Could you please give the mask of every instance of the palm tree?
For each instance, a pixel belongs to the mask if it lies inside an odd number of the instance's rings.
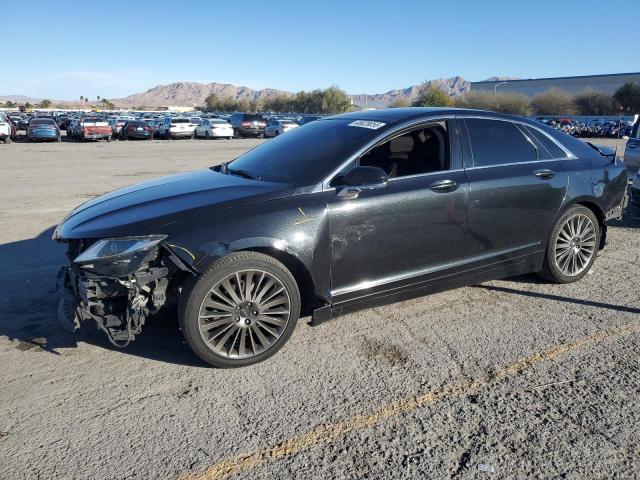
[[[81,95],[80,98],[80,102],[83,102],[84,100],[84,96]]]
[[[100,102],[100,98],[101,98],[98,94],[97,99],[97,101]]]

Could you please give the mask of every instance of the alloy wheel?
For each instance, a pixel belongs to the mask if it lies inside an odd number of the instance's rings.
[[[554,256],[556,265],[562,274],[568,277],[573,277],[578,275],[584,271],[589,265],[596,251],[596,229],[591,219],[587,216],[583,214],[578,214],[568,218],[560,229],[555,241]]]
[[[254,357],[268,350],[283,334],[291,317],[291,300],[288,292],[282,281],[272,274],[262,270],[250,269],[238,271],[221,280],[210,289],[200,306],[198,324],[200,335],[208,347],[216,354],[226,358],[238,359]]]

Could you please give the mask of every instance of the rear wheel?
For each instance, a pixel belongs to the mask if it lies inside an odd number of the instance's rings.
[[[210,138],[210,134],[208,130],[207,130],[205,134],[205,137],[208,141]]]
[[[3,139],[3,140],[5,144],[10,144],[12,141],[13,140],[9,137],[11,136],[8,136]]]
[[[255,252],[237,252],[217,261],[181,295],[180,324],[187,343],[202,360],[216,367],[227,368],[246,366],[265,360],[278,351],[292,334],[300,312],[300,295],[296,282],[287,268],[280,262],[269,256]]]
[[[559,283],[572,283],[586,275],[594,263],[600,242],[600,225],[594,213],[589,209],[580,205],[575,205],[562,215],[552,231],[546,253],[544,267],[542,274],[548,280]]]

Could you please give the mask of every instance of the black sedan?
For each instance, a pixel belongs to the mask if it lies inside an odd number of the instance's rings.
[[[572,283],[586,275],[606,241],[606,219],[621,216],[626,202],[626,170],[619,160],[563,133],[524,118],[471,110],[410,108],[360,112],[319,119],[261,145],[229,163],[203,170],[160,178],[103,195],[76,208],[55,230],[54,239],[68,244],[69,267],[62,268],[59,279],[63,293],[59,313],[70,326],[92,318],[115,345],[124,346],[140,333],[146,318],[163,309],[177,307],[182,332],[196,355],[217,367],[237,367],[265,360],[288,340],[300,315],[310,315],[312,325],[363,307],[508,276],[536,271],[551,282]]]
[[[140,139],[153,140],[153,129],[147,122],[139,120],[134,121],[128,121],[123,125],[120,136],[122,140],[135,139]]]

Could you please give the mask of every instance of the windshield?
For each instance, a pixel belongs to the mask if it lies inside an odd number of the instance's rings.
[[[321,181],[366,142],[375,137],[381,131],[365,128],[348,126],[354,119],[328,119],[308,124],[290,131],[285,135],[281,135],[260,145],[241,156],[229,164],[231,170],[240,170],[251,173],[254,177],[269,181],[307,185],[317,184]]]
[[[174,124],[183,123],[190,123],[192,122],[188,119],[178,118],[174,119],[172,119],[172,123]]]

